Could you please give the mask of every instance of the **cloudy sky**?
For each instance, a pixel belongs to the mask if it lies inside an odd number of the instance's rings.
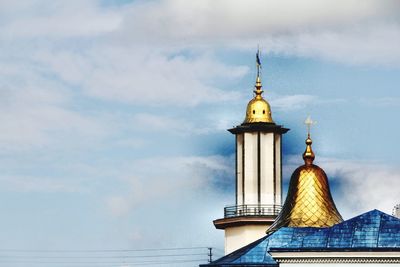
[[[287,183],[291,173],[301,162],[305,136],[304,120],[309,113],[318,123],[313,130],[314,149],[317,155],[316,163],[328,173],[337,205],[344,218],[349,218],[375,208],[391,214],[393,206],[400,202],[400,147],[399,143],[400,87],[400,1],[363,0],[243,1],[212,0],[184,1],[71,0],[67,1],[38,0],[22,1],[0,0],[0,205],[1,253],[8,249],[41,250],[97,250],[186,247],[223,247],[223,231],[213,229],[212,220],[223,216],[223,206],[234,203],[234,138],[226,129],[243,122],[247,102],[251,99],[255,76],[255,50],[261,46],[265,95],[271,104],[274,121],[291,129],[284,137],[284,178]],[[40,266],[29,261],[12,266]],[[11,266],[3,259],[0,266]]]

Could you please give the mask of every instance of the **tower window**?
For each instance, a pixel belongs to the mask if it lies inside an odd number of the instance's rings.
[[[255,110],[253,110],[253,114],[255,114]]]
[[[265,114],[265,110],[263,110],[263,114]]]

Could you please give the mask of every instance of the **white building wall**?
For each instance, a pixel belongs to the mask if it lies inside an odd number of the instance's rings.
[[[242,191],[243,185],[242,181],[243,179],[243,134],[239,134],[235,137],[237,138],[236,151],[236,166],[237,170],[236,177],[236,195],[237,197],[236,202],[237,200],[236,205],[243,205],[243,189]]]
[[[278,262],[280,267],[304,267],[313,265],[318,266],[340,267],[351,266],[363,266],[374,267],[383,266],[400,267],[400,254],[395,251],[341,251],[319,252],[312,251],[308,252],[307,251],[285,252],[270,251],[270,255]]]
[[[244,133],[244,173],[245,177],[244,188],[245,193],[244,198],[244,204],[258,204],[258,198],[257,194],[258,190],[257,168],[258,164],[257,158],[258,150],[258,134],[253,132],[251,133]]]
[[[231,227],[225,229],[225,255],[226,255],[255,241],[264,236],[265,236],[265,232],[267,227],[264,225],[245,225],[243,226]]]
[[[259,199],[258,195],[260,191],[260,204],[265,205],[282,205],[282,188],[281,165],[281,138],[280,134],[257,132],[237,134],[236,167],[236,195],[237,193],[236,205],[255,204],[259,204]],[[258,176],[260,172],[260,181],[258,181]],[[257,163],[260,157],[260,165]],[[260,183],[260,190],[258,187]]]
[[[260,133],[261,149],[261,162],[260,166],[261,170],[261,204],[268,205],[274,205],[274,178],[275,180],[274,173],[274,133]]]
[[[384,266],[386,267],[390,266],[391,267],[400,267],[400,264],[386,263],[367,263],[369,264],[363,263],[307,263],[280,263],[279,266],[282,267],[304,267],[317,266],[336,267],[342,267],[353,266],[351,267],[359,266],[378,267]]]
[[[279,134],[259,132],[247,132],[236,135],[236,205],[248,205],[260,203],[262,205],[281,205],[281,139]],[[248,223],[247,225],[235,226],[225,228],[225,255],[265,236],[265,231],[271,223],[267,223],[260,225]]]
[[[281,159],[282,161],[281,152],[282,154],[281,147],[281,135],[277,134],[274,135],[275,141],[275,174],[276,184],[275,201],[276,199],[275,205],[282,205],[282,168]]]

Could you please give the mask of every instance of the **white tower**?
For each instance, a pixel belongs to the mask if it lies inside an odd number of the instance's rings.
[[[289,129],[284,128],[280,125],[276,125],[272,119],[270,105],[262,96],[262,87],[259,73],[260,65],[259,57],[257,52],[257,76],[253,99],[248,103],[245,120],[241,125],[228,130],[236,136],[236,205],[224,208],[224,218],[215,220],[214,224],[216,228],[225,230],[225,253],[227,254],[252,242],[264,236],[267,228],[271,225],[280,211],[282,203],[282,148],[281,144],[282,134],[286,133]]]

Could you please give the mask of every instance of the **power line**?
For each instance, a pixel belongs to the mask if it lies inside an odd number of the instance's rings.
[[[76,267],[104,266],[111,267],[125,267],[141,265],[154,265],[169,264],[174,265],[192,262],[209,262],[214,254],[212,247],[176,247],[174,248],[155,248],[133,249],[69,249],[50,250],[42,249],[0,249],[0,266],[24,266],[28,265],[37,266],[44,266],[53,265],[64,266],[68,265]],[[204,259],[192,259],[197,256],[204,256]],[[215,248],[221,251],[221,249]],[[99,259],[97,262],[95,259]]]
[[[196,262],[205,262],[208,260],[206,259],[200,259],[202,260],[198,259],[200,260],[186,260],[175,262],[158,262],[157,264],[164,264],[179,263]],[[156,263],[132,263],[134,264],[130,263],[126,263],[124,264],[133,265],[149,265],[154,264]],[[119,265],[118,267],[120,267]]]
[[[104,262],[98,262],[92,261],[94,262],[86,261],[75,261],[77,262],[71,261],[0,261],[0,265],[1,263],[5,263],[10,264],[10,263],[19,264],[23,264],[21,263],[28,264],[89,264],[94,265],[115,264],[135,265],[142,264],[165,264],[191,262],[207,262],[207,259],[202,258],[204,259],[192,259],[188,260],[188,259],[181,260],[163,261],[159,260],[155,261],[151,261],[129,262],[124,261]]]
[[[129,255],[107,256],[42,256],[12,255],[0,255],[0,260],[1,262],[1,258],[13,258],[34,259],[87,259],[94,258],[92,259],[101,258],[105,259],[116,258],[114,259],[123,258],[143,258],[170,257],[174,257],[195,256],[203,256],[207,254],[205,253],[198,253],[194,254],[174,254],[152,255]]]
[[[208,249],[208,247],[180,247],[176,248],[156,248],[134,249],[115,249],[93,250],[89,250],[91,249],[83,250],[40,250],[18,249],[0,249],[0,252],[18,252],[47,253],[88,253],[119,252],[130,252],[151,251],[162,251],[181,250],[185,250],[204,249]]]

